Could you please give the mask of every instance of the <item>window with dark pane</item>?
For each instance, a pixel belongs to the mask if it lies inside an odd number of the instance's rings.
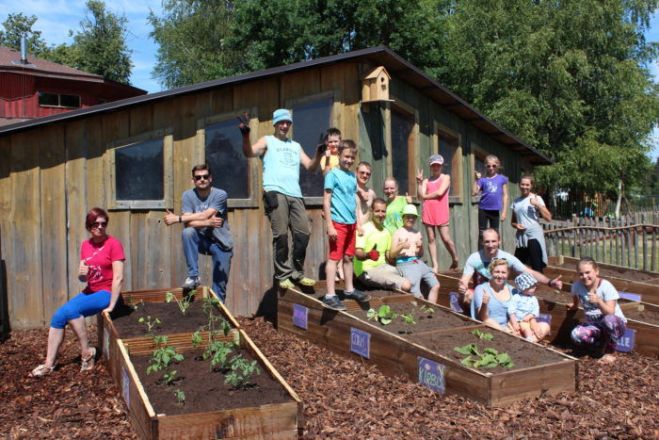
[[[409,169],[410,146],[413,141],[412,136],[414,125],[414,120],[411,115],[399,111],[393,110],[391,114],[392,159],[393,177],[398,181],[400,194],[403,195],[407,192],[411,191],[409,187],[410,180]]]
[[[325,98],[302,104],[295,105],[292,109],[294,122],[293,129],[293,139],[299,143],[310,158],[314,157],[317,144],[321,142],[331,122],[332,98]],[[322,175],[319,171],[309,172],[301,166],[300,177],[300,185],[303,196],[308,197],[322,197],[323,193],[323,179]]]
[[[74,95],[60,95],[60,106],[62,107],[73,108],[79,108],[80,106],[80,96]]]
[[[213,179],[212,185],[227,192],[229,198],[236,199],[250,198],[249,172],[248,163],[242,151],[242,137],[240,132],[236,127],[235,120],[229,120],[206,126],[205,137],[205,158],[211,168]]]
[[[456,155],[458,147],[458,139],[455,137],[441,131],[438,133],[439,145],[439,153],[444,158],[443,173],[447,174],[451,177],[450,196],[457,195],[459,187],[460,178],[457,174],[459,170],[454,162],[458,159]]]
[[[40,106],[59,106],[59,96],[56,94],[43,92],[39,92],[38,101]]]
[[[164,200],[164,166],[163,139],[156,139],[137,143],[116,149],[115,154],[116,199],[125,201],[142,200]]]
[[[485,159],[485,155],[477,154],[475,154],[474,168],[476,172],[477,171],[480,172],[482,176],[486,176]]]

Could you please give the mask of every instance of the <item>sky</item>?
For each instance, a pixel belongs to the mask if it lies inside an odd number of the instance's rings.
[[[108,10],[118,15],[125,15],[128,20],[128,29],[127,44],[132,53],[133,68],[130,80],[132,85],[145,90],[151,93],[161,91],[161,87],[158,81],[152,77],[152,71],[155,65],[158,46],[149,36],[151,27],[147,20],[150,10],[160,16],[162,10],[161,6],[162,0],[114,0],[105,2]],[[49,45],[55,45],[63,43],[70,44],[69,30],[79,31],[81,21],[86,13],[85,0],[0,0],[0,23],[5,21],[8,14],[21,12],[27,16],[34,15],[38,17],[33,29],[42,31],[42,36]],[[659,42],[659,11],[653,15],[650,27],[646,33],[647,40]],[[650,155],[655,161],[659,156],[659,127],[653,131],[653,142],[654,148]],[[659,63],[655,62],[649,67],[655,78],[659,82]]]

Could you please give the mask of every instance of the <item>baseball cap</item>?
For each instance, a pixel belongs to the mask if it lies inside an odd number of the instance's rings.
[[[280,122],[285,121],[289,121],[291,124],[293,121],[292,116],[289,110],[285,109],[278,109],[273,112],[273,126]]]
[[[418,217],[418,213],[416,208],[417,207],[412,204],[408,204],[403,208],[402,212],[402,216],[408,215],[412,215],[413,216]]]
[[[444,158],[439,154],[434,154],[430,156],[429,161],[429,165],[437,164],[442,165],[443,165],[444,162]]]

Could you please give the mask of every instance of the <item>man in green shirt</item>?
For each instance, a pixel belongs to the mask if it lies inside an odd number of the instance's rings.
[[[386,214],[387,204],[382,198],[376,198],[372,204],[372,220],[362,226],[362,234],[357,236],[354,264],[354,275],[365,285],[371,287],[409,291],[411,287],[410,281],[401,276],[395,267],[387,263],[388,256],[391,245],[391,235],[384,225]]]

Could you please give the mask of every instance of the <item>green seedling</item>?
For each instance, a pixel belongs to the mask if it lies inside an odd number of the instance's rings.
[[[147,368],[147,374],[154,372],[165,370],[172,362],[181,362],[185,357],[181,354],[176,352],[175,348],[167,345],[167,336],[154,336],[154,341],[157,347],[153,352],[152,357]]]
[[[225,383],[235,388],[242,388],[248,385],[250,378],[255,374],[260,374],[260,370],[257,365],[256,361],[250,362],[241,356],[240,355],[233,358],[231,362],[230,371],[225,376]]]
[[[178,389],[174,391],[174,393],[177,403],[178,406],[184,406],[186,397],[184,391],[180,390],[182,389]]]
[[[484,332],[478,329],[476,329],[470,332],[481,340],[490,341],[494,339],[494,337],[491,333],[487,332]]]
[[[227,361],[230,355],[233,351],[233,344],[220,341],[211,341],[202,356],[204,360],[210,359],[211,370],[217,367],[224,369],[227,367]]]
[[[196,291],[193,290],[187,294],[184,298],[180,300],[171,292],[166,292],[166,303],[169,303],[175,300],[182,314],[185,315],[191,304],[194,296],[196,295]]]
[[[410,325],[415,325],[416,323],[414,315],[411,313],[407,314],[402,314],[401,317],[405,324]]]
[[[171,385],[174,380],[175,380],[177,374],[177,370],[172,370],[163,374],[163,378],[164,382],[168,385]]]
[[[203,339],[203,338],[200,331],[196,331],[192,334],[191,341],[192,339],[192,344],[194,348],[198,347],[201,343]]]
[[[367,312],[367,316],[368,320],[375,320],[379,322],[383,325],[387,325],[391,323],[398,315],[392,311],[389,305],[384,304],[379,307],[377,311],[375,309],[371,309]]]
[[[152,333],[154,327],[161,324],[161,321],[157,318],[152,319],[151,315],[147,315],[147,317],[141,317],[138,319],[138,323],[142,324],[146,327],[147,331],[147,333]]]
[[[435,310],[432,307],[428,306],[421,305],[419,308],[419,310],[423,313],[433,314]]]
[[[514,366],[512,359],[508,353],[499,353],[495,348],[485,348],[481,353],[476,345],[477,344],[468,344],[461,347],[455,347],[454,351],[467,356],[460,361],[463,365],[476,368],[493,368],[498,367],[511,368]]]

